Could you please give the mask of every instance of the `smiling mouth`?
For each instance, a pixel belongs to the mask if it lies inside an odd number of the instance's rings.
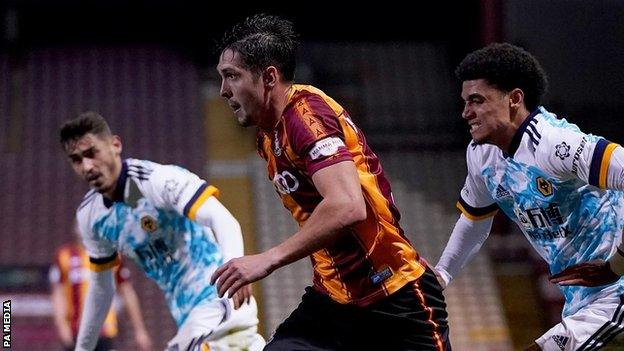
[[[470,127],[470,132],[473,132],[481,127],[481,123],[474,123],[469,125]]]

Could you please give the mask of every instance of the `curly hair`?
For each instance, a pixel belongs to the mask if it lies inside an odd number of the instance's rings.
[[[535,57],[528,52],[521,48],[507,43],[494,43],[468,54],[459,65],[455,72],[457,77],[462,81],[484,79],[490,84],[506,92],[518,88],[522,90],[526,107],[531,111],[537,108],[546,92],[548,84],[546,74]]]
[[[243,64],[246,68],[259,75],[265,67],[275,66],[287,81],[293,81],[296,62],[295,58],[298,45],[296,33],[291,22],[277,16],[265,14],[257,14],[247,18],[233,27],[230,31],[226,32],[219,45],[219,52],[221,53],[226,50],[231,50],[240,54]]]

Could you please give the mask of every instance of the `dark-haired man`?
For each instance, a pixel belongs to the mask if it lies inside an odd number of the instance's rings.
[[[76,350],[93,350],[102,324],[109,309],[114,290],[112,268],[119,263],[118,252],[123,253],[134,261],[163,291],[179,331],[169,343],[167,349],[172,351],[229,350],[260,350],[265,342],[257,333],[256,305],[247,286],[234,296],[234,310],[228,300],[217,298],[216,288],[209,281],[212,273],[223,261],[243,255],[242,235],[238,222],[217,199],[218,190],[184,168],[135,159],[121,159],[122,143],[118,136],[112,134],[106,121],[95,112],[87,112],[63,124],[60,131],[61,143],[74,171],[92,187],[77,210],[78,227],[89,256],[91,272],[89,289],[85,300]]]
[[[450,350],[445,305],[440,286],[434,275],[409,242],[399,224],[400,215],[393,201],[390,186],[377,157],[369,147],[363,134],[340,105],[320,90],[312,86],[293,84],[295,65],[296,41],[291,22],[275,16],[255,15],[238,24],[225,36],[217,69],[222,78],[221,95],[227,100],[241,126],[258,126],[257,141],[258,152],[268,163],[268,174],[284,204],[300,224],[300,229],[284,242],[262,253],[234,259],[218,269],[212,277],[218,281],[219,294],[233,294],[245,285],[263,278],[276,269],[309,255],[314,267],[314,286],[307,288],[300,305],[277,329],[264,350]]]
[[[493,44],[467,55],[455,71],[462,84],[462,97],[465,103],[462,115],[469,125],[473,140],[467,148],[468,174],[457,205],[462,213],[436,268],[444,285],[448,284],[480,247],[489,234],[493,215],[500,209],[518,225],[537,252],[547,261],[553,274],[551,281],[559,284],[566,301],[562,314],[563,320],[538,339],[528,350],[564,351],[571,350],[596,350],[604,346],[623,345],[612,340],[623,330],[624,306],[624,252],[621,243],[624,218],[624,151],[622,147],[597,136],[581,132],[577,126],[555,116],[539,105],[547,87],[546,76],[536,59],[523,49],[509,44]]]

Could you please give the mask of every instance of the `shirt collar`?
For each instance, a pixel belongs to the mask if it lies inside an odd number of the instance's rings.
[[[114,202],[123,202],[124,192],[127,179],[127,173],[128,167],[125,159],[122,162],[122,168],[119,175],[114,193],[112,201],[104,196],[103,198],[104,204],[108,209],[112,206]]]
[[[539,112],[539,108],[531,112],[528,116],[522,123],[515,133],[512,139],[509,149],[509,153],[503,152],[504,157],[513,157],[517,151],[520,145],[522,139],[527,128],[529,124],[536,116]]]

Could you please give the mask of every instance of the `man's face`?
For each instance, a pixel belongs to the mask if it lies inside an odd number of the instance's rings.
[[[470,127],[470,132],[474,141],[479,144],[486,143],[493,143],[501,135],[498,133],[511,125],[510,114],[510,103],[509,94],[502,91],[491,85],[485,79],[477,79],[475,80],[468,80],[463,82],[461,95],[464,102],[464,108],[462,114],[462,118],[466,120]]]
[[[116,136],[101,137],[91,133],[87,133],[75,142],[67,145],[65,150],[71,165],[76,174],[88,182],[91,187],[95,189],[100,193],[112,196],[114,192],[121,168],[121,153],[122,147],[120,139]]]
[[[220,94],[225,98],[232,109],[240,125],[245,126],[257,125],[262,117],[265,109],[265,97],[263,83],[259,76],[244,67],[239,53],[228,49],[222,51],[217,69],[222,79]]]

